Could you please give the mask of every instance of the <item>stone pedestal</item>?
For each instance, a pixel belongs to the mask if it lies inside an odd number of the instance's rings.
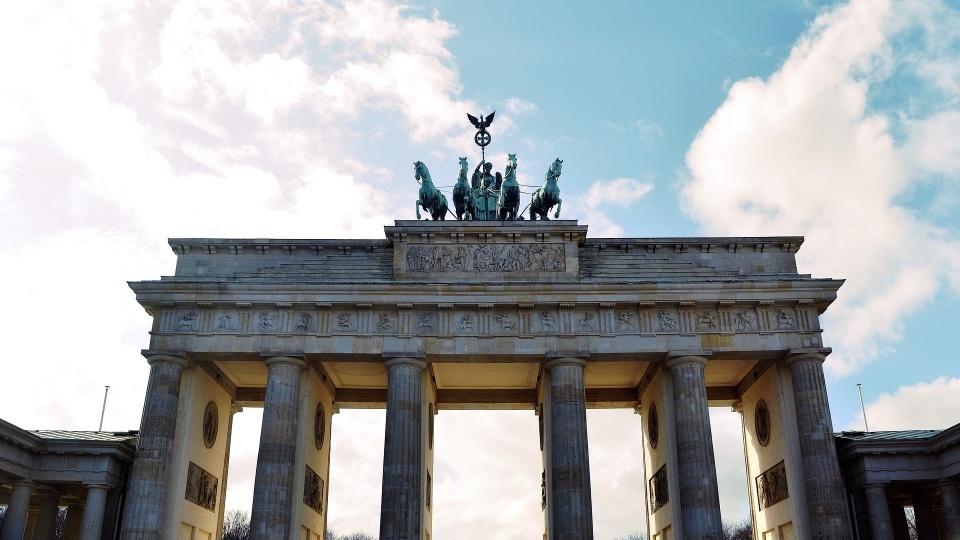
[[[867,505],[871,528],[874,540],[894,540],[893,526],[890,514],[889,505],[886,495],[885,485],[881,484],[869,484],[864,486],[864,490],[866,495]]]
[[[548,361],[544,366],[549,372],[549,396],[547,418],[549,425],[549,462],[546,470],[551,538],[558,540],[582,540],[593,539],[592,500],[590,479],[585,400],[584,371],[587,362],[580,358],[563,357]]]
[[[423,474],[424,432],[423,418],[424,394],[421,375],[427,364],[422,360],[411,358],[393,358],[385,362],[388,372],[387,404],[384,449],[380,531],[379,540],[411,540],[423,538],[421,509],[424,504],[424,494],[421,488]]]
[[[151,367],[141,424],[137,456],[132,469],[123,521],[121,540],[159,540],[161,536],[173,455],[173,448],[176,431],[182,373],[189,363],[185,358],[165,355],[154,355],[147,359]],[[91,510],[88,506],[84,514]]]
[[[29,481],[21,481],[13,484],[10,498],[2,527],[0,530],[0,540],[21,540],[24,536],[26,529],[31,494],[33,487],[33,483]]]
[[[957,482],[945,480],[938,483],[940,489],[944,520],[948,540],[960,540],[960,490]]]
[[[301,373],[306,366],[305,360],[297,358],[279,356],[264,361],[268,367],[268,377],[264,403],[262,426],[256,472],[251,523],[251,540],[268,540],[291,537],[295,532],[290,531],[292,506],[294,502],[294,464],[296,455],[299,389]]]
[[[678,463],[682,534],[684,539],[711,540],[722,540],[722,530],[718,488],[704,373],[706,358],[699,356],[677,356],[667,360],[665,366],[672,372],[676,434],[677,458]]]
[[[90,484],[86,486],[87,490],[85,509],[80,532],[80,540],[100,540],[102,530],[104,514],[109,486],[101,484]]]
[[[36,526],[34,531],[33,538],[37,540],[42,540],[51,539],[55,537],[57,515],[59,510],[59,496],[52,494],[45,494],[41,496]]]
[[[852,533],[844,489],[833,439],[833,430],[822,366],[825,357],[821,354],[798,354],[788,358],[787,363],[791,372],[803,470],[812,540],[852,540]]]

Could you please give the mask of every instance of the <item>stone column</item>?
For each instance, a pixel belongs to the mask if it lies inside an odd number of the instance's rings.
[[[422,538],[421,513],[424,495],[421,490],[423,458],[423,418],[424,396],[421,379],[421,374],[427,364],[422,360],[411,358],[393,358],[385,362],[388,372],[387,404],[385,433],[380,527],[379,540],[412,540]]]
[[[39,512],[37,517],[37,521],[33,536],[34,540],[47,540],[55,537],[56,525],[57,517],[59,509],[59,496],[55,494],[43,494],[40,498]]]
[[[786,360],[791,372],[800,447],[801,461],[810,522],[812,540],[852,540],[852,533],[844,487],[834,444],[833,430],[822,366],[825,356],[821,354],[804,353],[791,356]]]
[[[937,484],[940,489],[943,512],[947,536],[947,540],[960,540],[960,489],[957,482],[948,480],[942,480]]]
[[[237,412],[241,412],[243,408],[231,402],[226,438],[226,446],[220,486],[218,508],[218,520],[215,538],[222,538],[223,525],[225,513],[225,504],[227,488],[228,474],[232,437],[232,432],[234,416]]]
[[[722,540],[722,530],[717,477],[708,406],[704,370],[707,360],[701,356],[676,356],[667,360],[665,366],[671,371],[673,382],[676,435],[682,532],[683,538],[693,540]]]
[[[86,484],[87,494],[84,513],[80,533],[79,540],[100,540],[102,531],[103,520],[109,486],[104,484]]]
[[[910,534],[908,524],[906,518],[905,509],[903,504],[893,501],[889,507],[889,513],[891,517],[891,521],[894,540],[910,540]]]
[[[885,486],[882,484],[869,484],[864,486],[867,502],[867,507],[870,524],[873,536],[873,540],[894,540],[893,528],[888,501],[886,495]]]
[[[550,373],[549,400],[550,444],[549,496],[551,511],[553,538],[560,540],[587,540],[594,539],[585,398],[584,372],[587,362],[580,358],[561,357],[550,360],[544,366]]]
[[[251,522],[251,540],[267,540],[291,537],[294,533],[290,531],[292,509],[294,502],[294,466],[296,454],[300,378],[307,362],[298,358],[279,356],[264,361],[268,368],[268,375],[256,472]]]
[[[78,540],[80,531],[83,511],[83,505],[81,504],[72,503],[67,505],[67,511],[64,524],[63,540]]]
[[[916,523],[916,528],[918,540],[936,540],[937,538],[935,515],[929,495],[922,492],[916,492],[911,494],[914,510],[914,515]]]
[[[32,489],[34,484],[28,480],[23,480],[13,484],[10,498],[2,527],[0,530],[0,540],[22,540],[26,531],[27,519]]]
[[[190,364],[185,358],[165,355],[152,355],[147,360],[151,366],[139,435],[139,444],[128,487],[121,534],[122,540],[159,540],[161,536],[171,469],[174,456],[173,448],[176,431],[182,373]],[[92,510],[88,506],[85,513]]]

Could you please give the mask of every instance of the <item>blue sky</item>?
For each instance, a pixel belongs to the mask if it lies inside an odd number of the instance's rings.
[[[136,428],[147,372],[140,354],[150,324],[124,282],[173,273],[167,237],[382,237],[382,226],[412,216],[417,189],[411,163],[422,159],[439,185],[454,183],[458,156],[480,159],[464,114],[497,111],[489,154],[498,169],[516,152],[520,183],[538,184],[552,159],[563,158],[563,217],[590,225],[590,236],[805,235],[798,257],[801,273],[848,280],[824,317],[825,341],[835,349],[826,365],[835,429],[861,426],[855,383],[862,382],[871,429],[942,428],[960,421],[960,369],[951,337],[960,301],[960,6],[937,0],[606,2],[423,2],[402,6],[388,0],[325,2],[203,0],[66,2],[51,0],[4,6],[0,26],[0,262],[7,277],[0,329],[6,345],[3,379],[24,381],[0,396],[0,416],[26,428],[91,429],[99,418],[102,385],[112,385],[106,428]],[[445,458],[437,464],[437,533],[459,538],[528,538],[538,531],[539,457],[520,434],[537,437],[533,415],[442,413],[437,420],[439,448],[464,459]],[[638,467],[639,421],[628,411],[597,411],[590,418],[598,538],[612,538],[640,529],[643,471]],[[334,419],[334,464],[351,474],[331,479],[330,524],[338,530],[377,530],[383,412],[343,412]],[[736,415],[716,409],[713,417],[725,518],[745,516]],[[252,409],[238,415],[229,506],[248,507],[260,416]]]

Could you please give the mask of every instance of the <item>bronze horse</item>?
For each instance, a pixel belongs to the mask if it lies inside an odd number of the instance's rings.
[[[549,220],[548,214],[551,208],[556,204],[557,208],[553,218],[558,218],[562,204],[560,197],[560,190],[557,183],[557,180],[561,174],[562,162],[558,157],[551,165],[545,175],[545,181],[543,185],[534,192],[530,206],[530,216],[531,220],[535,220],[539,218],[545,220]]]
[[[420,207],[431,214],[432,220],[444,220],[448,209],[448,204],[446,198],[434,185],[427,167],[422,162],[418,161],[414,163],[415,169],[415,177],[421,186],[419,190],[419,197],[415,204],[417,219],[421,219]]]

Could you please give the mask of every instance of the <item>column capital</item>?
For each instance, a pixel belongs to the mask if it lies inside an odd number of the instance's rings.
[[[185,369],[192,366],[193,364],[190,360],[180,354],[162,353],[158,351],[151,351],[145,350],[141,352],[146,358],[149,365],[168,365]]]
[[[810,349],[791,349],[789,352],[785,362],[787,366],[801,362],[814,362],[823,363],[828,355],[832,352],[832,348],[812,348]]]
[[[100,489],[108,491],[114,487],[108,484],[100,482],[90,482],[83,484],[84,488],[91,490],[95,490]]]
[[[863,490],[880,489],[885,489],[889,482],[869,482],[871,483],[866,483],[861,486]]]
[[[32,480],[28,479],[21,479],[10,483],[14,487],[29,487],[31,488],[36,485]]]
[[[664,363],[665,367],[672,370],[673,368],[681,365],[696,364],[703,366],[705,366],[708,360],[707,356],[713,353],[700,351],[701,354],[686,354],[680,353],[675,355],[674,353],[669,354],[667,359]]]
[[[264,360],[265,365],[269,367],[276,365],[289,365],[293,367],[296,367],[302,370],[307,366],[306,361],[301,358],[289,356],[273,356]]]
[[[555,357],[545,362],[544,367],[548,370],[552,370],[557,367],[572,366],[583,368],[587,366],[587,361],[583,358],[567,356],[563,356],[561,357]]]
[[[407,356],[401,356],[399,357],[392,357],[384,362],[385,367],[389,368],[398,366],[407,365],[418,368],[420,370],[426,369],[426,363],[424,360]]]

